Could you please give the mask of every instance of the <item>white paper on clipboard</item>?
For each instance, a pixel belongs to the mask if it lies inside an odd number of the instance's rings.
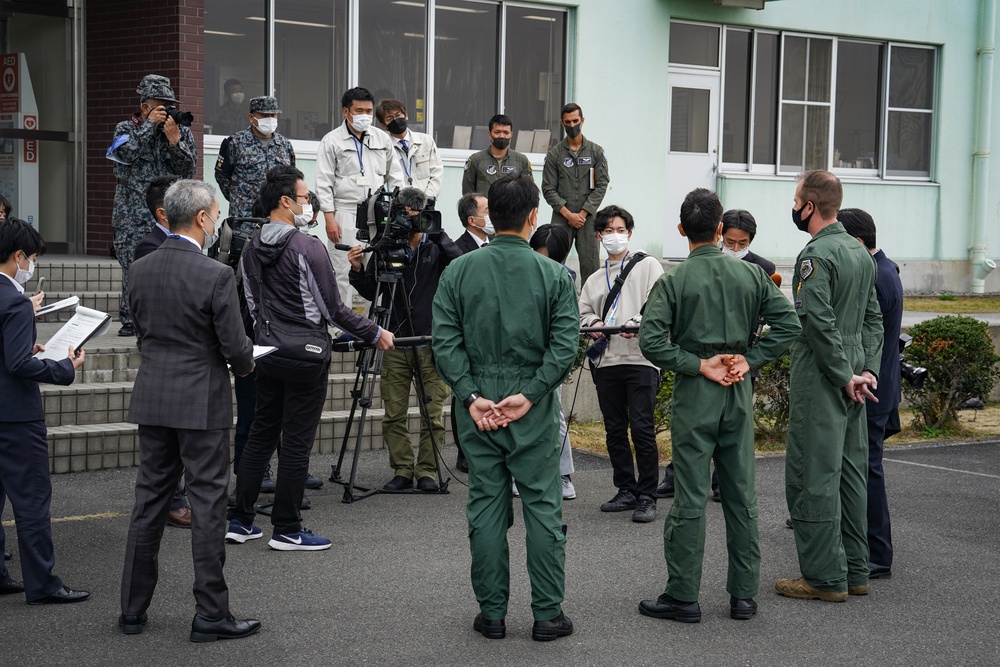
[[[81,306],[77,306],[76,313],[45,345],[45,351],[37,353],[36,358],[58,360],[66,358],[69,348],[78,349],[91,339],[95,337],[104,335],[110,329],[111,316],[106,313]]]

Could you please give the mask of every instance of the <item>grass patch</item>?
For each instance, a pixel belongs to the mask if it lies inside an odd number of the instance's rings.
[[[1000,312],[1000,297],[994,295],[974,296],[957,296],[949,294],[943,294],[938,296],[928,297],[904,297],[904,311],[929,312],[949,314],[968,314]]]

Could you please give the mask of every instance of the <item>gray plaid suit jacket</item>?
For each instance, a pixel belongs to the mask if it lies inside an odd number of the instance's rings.
[[[128,421],[142,425],[197,430],[231,429],[233,422],[231,383],[227,360],[237,374],[248,374],[253,368],[252,343],[245,333],[240,313],[233,269],[202,254],[193,243],[185,239],[169,238],[156,251],[134,262],[130,269],[128,296],[142,358],[131,399]]]

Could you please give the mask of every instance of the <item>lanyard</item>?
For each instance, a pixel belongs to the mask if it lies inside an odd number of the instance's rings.
[[[351,137],[353,141],[357,151],[360,173],[361,176],[364,176],[365,170],[363,160],[363,154],[364,146],[363,141],[359,142],[357,138],[356,139],[352,133]]]
[[[408,184],[412,186],[413,181],[412,174],[413,165],[412,161],[412,157],[408,157],[397,142],[396,147],[402,156],[401,160],[401,164],[408,181]]]
[[[621,295],[621,291],[620,289],[609,311],[613,318],[617,310],[617,305]],[[605,261],[606,282],[610,294],[612,282],[610,281],[608,265],[609,260],[607,258]],[[620,273],[624,266],[629,254],[628,250],[623,258],[622,258],[619,269]]]

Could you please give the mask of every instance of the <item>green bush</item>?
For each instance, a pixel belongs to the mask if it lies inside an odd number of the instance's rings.
[[[905,350],[905,358],[911,365],[928,368],[928,378],[921,389],[915,389],[903,379],[902,385],[904,395],[916,412],[912,426],[919,430],[947,431],[956,428],[958,408],[970,398],[979,397],[986,399],[1000,379],[1000,371],[997,367],[1000,357],[996,354],[986,323],[967,316],[943,316],[922,322],[910,329],[908,333],[913,337],[913,344]],[[896,349],[886,349],[883,353],[894,354]]]
[[[654,417],[655,431],[657,434],[669,431],[671,419],[671,404],[674,381],[674,373],[671,371],[661,371],[661,377],[656,396],[656,400],[654,408]]]
[[[787,435],[790,405],[790,354],[787,350],[783,355],[773,362],[762,367],[754,387],[754,420],[756,433],[769,440],[784,440]]]

